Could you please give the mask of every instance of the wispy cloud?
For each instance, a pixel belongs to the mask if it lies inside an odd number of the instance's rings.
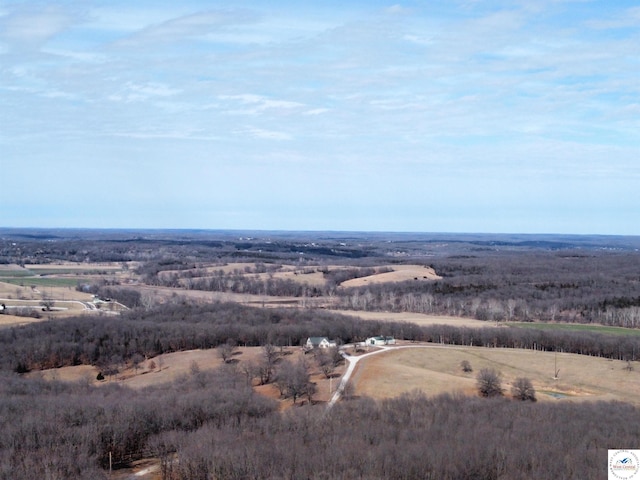
[[[627,9],[621,12],[617,11],[607,17],[601,18],[591,19],[585,22],[586,25],[591,28],[605,30],[611,29],[634,28],[640,27],[640,6],[636,6]]]
[[[29,165],[45,157],[65,164],[65,170],[81,168],[89,150],[95,161],[109,163],[115,157],[131,165],[132,174],[144,175],[134,164],[140,153],[157,160],[157,177],[185,158],[202,158],[227,186],[236,183],[239,167],[259,199],[271,194],[261,186],[267,162],[290,167],[273,173],[281,184],[318,182],[323,191],[335,190],[342,202],[378,190],[377,203],[397,204],[398,198],[413,199],[415,210],[431,208],[441,195],[457,202],[482,199],[481,179],[503,185],[502,201],[519,201],[519,190],[527,190],[527,202],[539,201],[534,184],[542,190],[592,188],[590,177],[599,176],[605,196],[622,192],[618,203],[637,204],[629,184],[637,179],[640,137],[637,29],[640,10],[627,4],[546,0],[509,2],[502,0],[387,4],[348,2],[333,7],[305,2],[274,6],[248,0],[242,8],[214,9],[204,0],[115,2],[88,1],[47,4],[27,1],[3,5],[0,15],[0,92],[0,111],[12,113],[0,132],[4,156],[24,174]],[[318,200],[302,188],[299,201],[311,204]],[[237,211],[221,198],[219,210]],[[176,185],[176,193],[189,188]]]
[[[181,89],[172,88],[165,84],[153,83],[138,84],[131,82],[127,82],[119,92],[108,96],[108,100],[127,102],[144,101],[152,98],[173,96],[181,93]]]
[[[259,17],[254,13],[248,11],[232,10],[212,10],[203,11],[170,19],[158,24],[152,24],[116,42],[116,46],[127,47],[145,45],[150,45],[154,46],[171,43],[192,38],[203,38],[209,34],[218,32],[226,27],[255,22]]]
[[[228,102],[230,107],[229,113],[235,114],[256,115],[269,111],[273,111],[290,112],[305,107],[305,105],[299,102],[286,100],[268,98],[257,94],[239,94],[235,95],[221,95],[217,97],[221,100]]]
[[[55,5],[33,5],[25,4],[0,17],[0,39],[9,51],[16,51],[33,50],[41,46],[49,40],[78,22],[86,18],[83,11],[65,9]]]
[[[247,134],[251,137],[259,139],[268,140],[284,141],[291,140],[292,136],[289,134],[284,132],[271,130],[255,127],[249,127],[239,132],[240,136]]]

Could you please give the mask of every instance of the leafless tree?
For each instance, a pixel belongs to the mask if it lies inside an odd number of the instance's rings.
[[[54,305],[54,301],[48,298],[44,297],[43,296],[43,301],[42,299],[41,304],[43,311],[51,311]]]
[[[481,396],[486,397],[502,396],[503,392],[501,384],[501,374],[493,368],[482,368],[476,377],[478,390]]]
[[[232,358],[237,349],[236,345],[234,341],[230,339],[226,342],[218,346],[217,349],[218,354],[224,363],[228,363]]]
[[[279,356],[278,352],[275,346],[271,344],[267,344],[262,347],[262,359],[258,366],[258,372],[260,379],[260,384],[266,384],[270,382],[272,378],[274,371],[276,362]]]
[[[324,375],[326,378],[330,378],[335,370],[336,365],[330,351],[326,351],[330,349],[322,349],[318,348],[314,350],[314,357],[319,369]]]
[[[512,385],[511,389],[511,393],[514,398],[519,400],[526,401],[536,401],[536,395],[535,390],[529,378],[521,377],[516,379]]]
[[[143,356],[137,353],[131,357],[131,361],[134,368],[135,373],[137,374],[139,368],[141,363],[145,360]]]
[[[472,372],[474,370],[473,369],[469,361],[467,360],[463,360],[462,362],[461,360],[460,366],[463,372],[468,373]]]
[[[254,378],[259,369],[255,363],[251,361],[243,361],[240,365],[240,371],[245,375],[247,386],[251,386]]]
[[[315,386],[311,381],[306,362],[302,358],[295,362],[287,361],[282,363],[278,371],[277,378],[277,383],[284,397],[291,398],[295,404],[297,399],[307,395],[310,402],[315,391]]]

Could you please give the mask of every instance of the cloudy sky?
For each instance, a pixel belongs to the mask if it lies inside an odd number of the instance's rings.
[[[0,1],[0,227],[195,228],[225,229],[640,234],[640,5],[637,1],[521,0],[417,0],[399,4],[380,1],[206,1],[130,0]]]

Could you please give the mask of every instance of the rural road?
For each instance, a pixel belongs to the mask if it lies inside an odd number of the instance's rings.
[[[373,355],[379,354],[391,350],[414,348],[456,348],[456,346],[432,344],[428,345],[405,345],[388,347],[390,346],[378,346],[379,350],[368,353],[358,356],[352,356],[341,351],[341,354],[349,364],[346,371],[343,375],[340,383],[327,405],[327,409],[332,408],[335,403],[339,400],[355,369],[358,362]],[[343,345],[344,349],[353,345]]]
[[[341,354],[348,363],[347,369],[343,375],[340,384],[331,398],[326,409],[330,409],[340,398],[345,387],[349,381],[351,376],[355,369],[355,368],[359,361],[370,356],[381,353],[390,349],[390,347],[384,346],[379,346],[380,350],[375,351],[358,356],[354,356],[348,355],[341,350]],[[349,345],[345,345],[346,348]]]
[[[95,304],[86,301],[72,300],[50,300],[54,303],[63,304],[78,304],[82,306],[84,310],[89,310],[93,311],[97,310]],[[23,303],[27,305],[15,305],[11,306],[7,305],[7,309],[11,308],[16,309],[23,307],[35,308],[37,309],[41,308],[43,300],[19,300],[20,303]],[[13,302],[16,300],[9,298],[5,299],[0,297],[0,302]]]

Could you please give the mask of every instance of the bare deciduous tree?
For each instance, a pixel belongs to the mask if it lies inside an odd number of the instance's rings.
[[[463,360],[460,364],[460,366],[463,371],[463,372],[468,373],[473,371],[473,369],[469,361],[467,360]]]
[[[270,344],[262,346],[262,360],[258,366],[258,371],[260,378],[260,384],[266,384],[270,382],[272,378],[275,366],[277,360],[279,355],[276,347]]]
[[[320,371],[323,373],[326,378],[330,378],[335,370],[337,364],[334,356],[332,351],[326,351],[330,349],[323,349],[318,348],[314,350],[314,354],[316,362]],[[338,350],[336,349],[331,349],[332,350]]]
[[[502,396],[503,392],[501,384],[501,374],[493,368],[482,368],[476,377],[478,390],[481,396],[486,397]]]
[[[310,402],[315,391],[315,385],[310,381],[310,377],[307,365],[303,359],[300,359],[294,363],[290,361],[283,362],[278,371],[276,382],[282,394],[288,398],[292,398],[294,404],[299,397],[307,396]]]
[[[237,348],[233,340],[228,340],[228,341],[218,346],[217,349],[218,354],[224,363],[229,363]]]
[[[43,311],[51,311],[52,307],[53,309],[54,304],[53,300],[50,299],[46,297],[43,297],[41,304]]]
[[[520,377],[515,380],[511,388],[511,393],[514,398],[519,400],[526,401],[536,401],[536,397],[535,390],[530,379],[524,377]]]
[[[243,361],[240,365],[240,371],[244,374],[248,386],[251,386],[254,378],[259,370],[258,366],[254,362],[250,361]]]
[[[139,367],[140,369],[140,364],[144,361],[144,357],[138,353],[135,353],[131,358],[131,362],[134,368],[135,373],[137,374]]]

